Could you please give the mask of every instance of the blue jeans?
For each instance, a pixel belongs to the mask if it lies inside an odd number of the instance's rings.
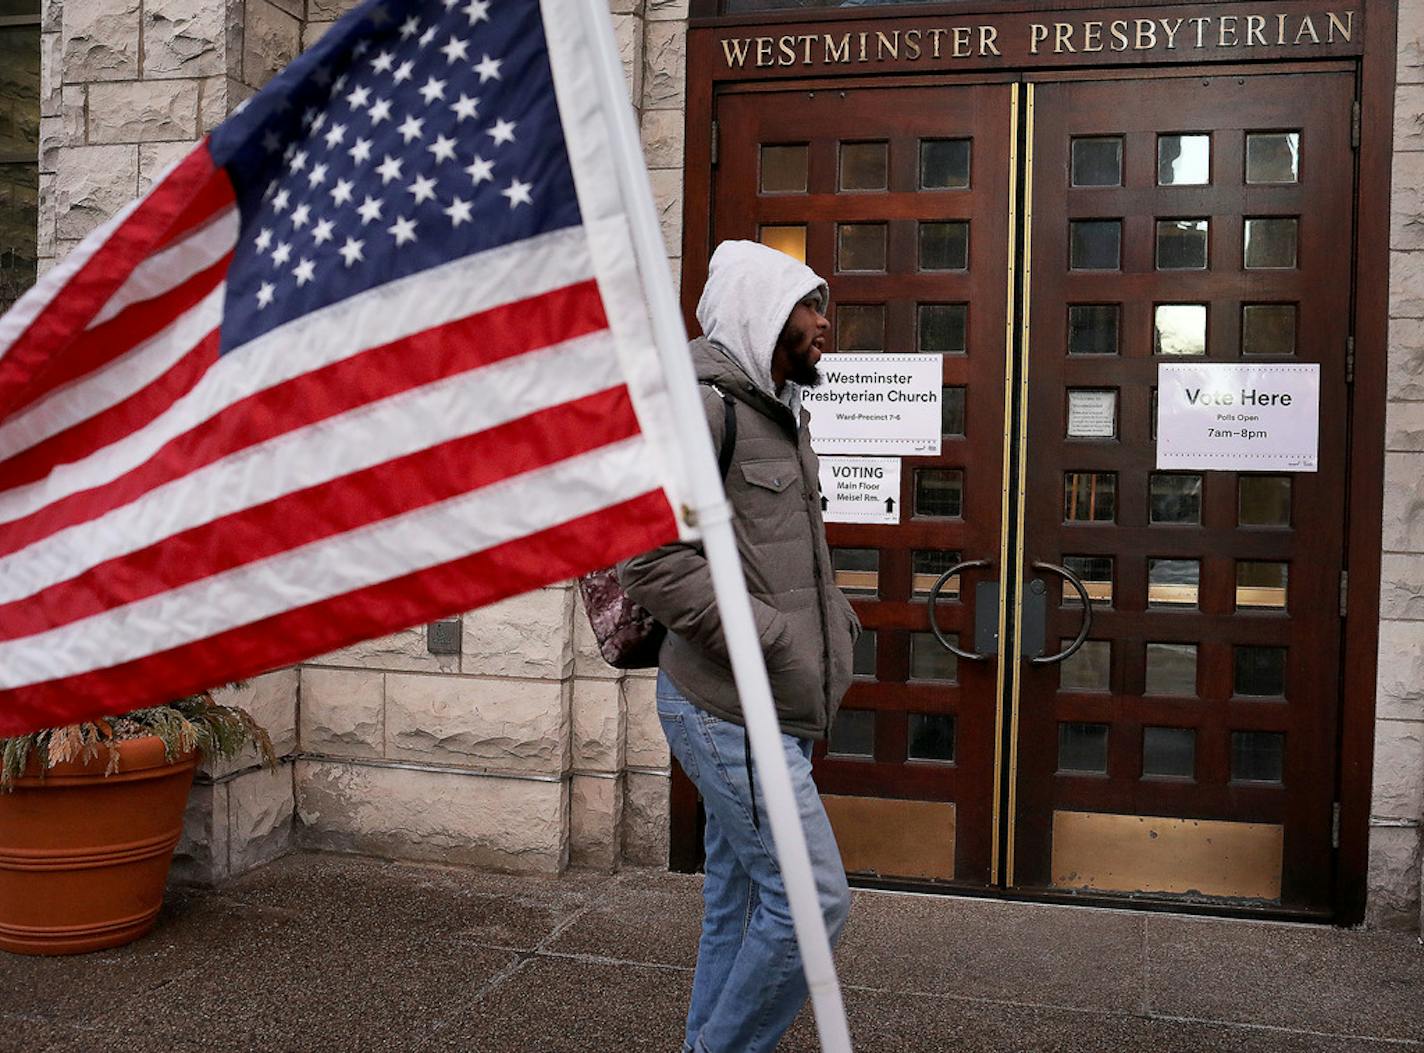
[[[760,829],[753,824],[743,727],[713,716],[690,703],[666,675],[658,673],[657,710],[672,753],[700,791],[706,810],[704,916],[683,1051],[699,1053],[763,1053],[774,1049],[807,997],[807,989],[789,907],[772,838],[760,779],[754,779]],[[782,734],[782,742],[805,835],[822,911],[833,943],[838,939],[849,911],[850,893],[833,832],[811,776],[811,741]]]

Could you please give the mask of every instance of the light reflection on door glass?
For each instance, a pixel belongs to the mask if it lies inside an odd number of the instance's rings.
[[[837,586],[847,595],[872,596],[878,594],[879,550],[872,548],[831,548],[834,577]]]
[[[920,680],[953,681],[957,679],[957,656],[945,648],[932,632],[912,632],[910,636],[911,653],[910,680]],[[946,633],[947,638],[958,647],[958,634]]]
[[[838,712],[830,731],[828,746],[828,754],[845,757],[873,758],[875,745],[875,711],[847,709],[843,707]]]
[[[761,152],[760,189],[762,193],[803,193],[807,190],[808,148],[806,144],[794,145],[762,145]]]
[[[1207,306],[1203,304],[1158,304],[1154,312],[1154,354],[1165,356],[1204,356],[1207,350]]]
[[[1111,641],[1099,640],[1087,640],[1078,651],[1060,663],[1060,690],[1080,692],[1108,692],[1110,688]],[[1072,640],[1060,640],[1060,651],[1071,645]]]
[[[759,239],[760,243],[782,252],[804,263],[806,256],[806,227],[802,225],[784,225],[780,226],[762,226],[759,231]]]
[[[1246,183],[1251,184],[1278,184],[1299,182],[1300,134],[1296,132],[1269,132],[1265,133],[1249,133],[1246,137]]]
[[[1200,578],[1200,561],[1183,559],[1148,559],[1148,607],[1196,607],[1198,603]]]
[[[1210,183],[1210,135],[1204,134],[1186,135],[1159,135],[1158,140],[1158,183],[1163,186],[1204,185]]]
[[[1149,695],[1170,696],[1196,696],[1197,648],[1195,644],[1147,643],[1146,648],[1146,664],[1145,693]]]

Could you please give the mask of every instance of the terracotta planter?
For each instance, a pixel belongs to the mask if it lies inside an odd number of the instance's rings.
[[[150,932],[160,908],[172,855],[180,836],[187,798],[197,764],[196,753],[169,764],[158,737],[121,742],[119,771],[105,777],[107,749],[90,763],[57,765],[40,780],[36,766],[7,793],[0,793],[0,949],[25,954],[74,954],[118,946]]]

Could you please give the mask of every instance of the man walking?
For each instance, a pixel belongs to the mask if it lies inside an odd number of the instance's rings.
[[[782,733],[782,741],[826,923],[833,942],[838,938],[849,910],[849,891],[834,836],[811,776],[812,740],[824,738],[851,678],[852,645],[860,624],[835,585],[821,516],[817,465],[801,404],[801,388],[819,383],[817,364],[827,341],[828,286],[815,272],[787,255],[755,243],[733,240],[716,248],[697,314],[705,336],[691,345],[715,449],[726,452],[725,488],[733,510],[736,537]],[[659,717],[674,756],[698,788],[706,808],[704,917],[683,1050],[699,1053],[760,1053],[774,1049],[807,995],[787,897],[753,764],[707,563],[699,545],[673,544],[629,560],[619,569],[623,588],[669,630],[660,654],[657,700]],[[728,395],[732,401],[734,443],[727,449]]]

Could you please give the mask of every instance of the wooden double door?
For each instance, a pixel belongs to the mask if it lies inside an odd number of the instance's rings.
[[[867,626],[856,655],[856,680],[814,768],[850,872],[870,882],[1226,905],[1279,912],[1328,911],[1337,774],[1351,314],[1354,76],[1325,69],[1279,73],[1110,76],[732,88],[717,98],[711,239],[755,238],[802,258],[830,281],[836,352],[938,354],[943,366],[941,455],[903,460],[899,524],[829,526],[837,577]],[[1159,471],[1155,464],[1159,365],[1188,362],[1320,365],[1319,469],[1309,472]]]

